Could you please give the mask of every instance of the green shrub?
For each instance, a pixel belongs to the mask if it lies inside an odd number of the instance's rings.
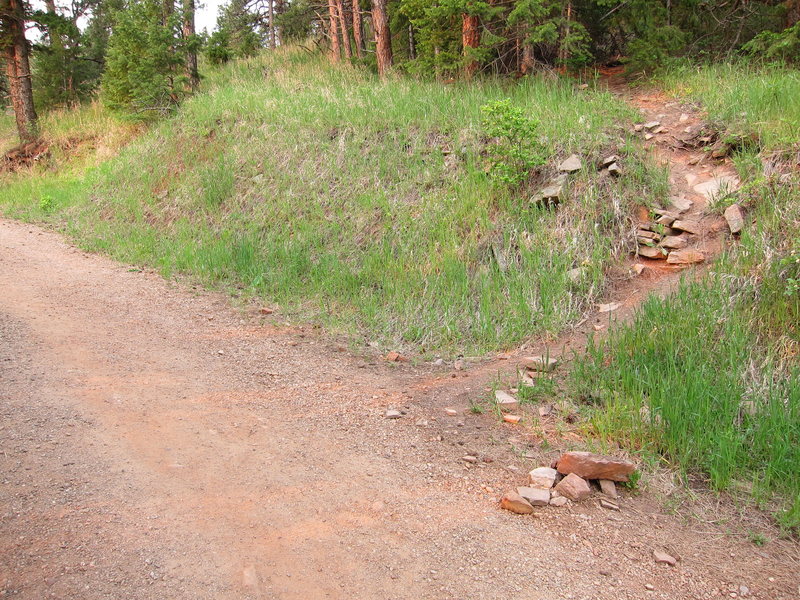
[[[493,139],[489,147],[489,154],[491,161],[491,173],[497,180],[510,185],[517,185],[527,180],[533,168],[544,164],[546,156],[543,144],[538,141],[539,121],[527,116],[521,108],[513,105],[510,99],[503,99],[481,106],[483,117],[482,123],[486,135]]]

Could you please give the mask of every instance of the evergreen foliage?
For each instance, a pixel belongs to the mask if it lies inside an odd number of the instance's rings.
[[[115,24],[108,46],[105,71],[102,82],[103,97],[107,105],[113,110],[127,113],[135,118],[142,119],[167,112],[179,102],[184,94],[185,77],[181,70],[184,60],[184,46],[178,39],[178,18],[176,14],[164,15],[161,3],[156,0],[128,0],[122,10],[115,14]]]

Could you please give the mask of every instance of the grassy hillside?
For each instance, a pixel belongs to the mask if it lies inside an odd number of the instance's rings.
[[[727,203],[738,202],[748,209],[748,226],[705,280],[686,283],[678,294],[663,300],[652,299],[644,305],[635,322],[612,332],[607,341],[592,348],[573,372],[575,393],[599,408],[591,412],[599,435],[645,453],[660,454],[689,473],[702,473],[713,487],[751,496],[763,507],[773,511],[784,526],[800,532],[800,284],[800,181],[792,148],[800,131],[800,110],[795,99],[800,95],[796,73],[769,70],[759,73],[725,65],[696,71],[694,76],[681,80],[684,92],[705,103],[723,130],[756,135],[768,151],[760,155],[748,147],[733,157],[746,184],[736,198],[727,198]]]
[[[720,63],[698,67],[690,66],[670,70],[660,76],[659,83],[669,91],[679,96],[699,101],[708,112],[712,121],[732,134],[756,139],[764,149],[771,150],[797,146],[800,140],[800,70],[778,67],[756,67],[743,64]]]
[[[230,66],[207,77],[205,91],[184,104],[177,116],[158,125],[114,158],[85,175],[40,178],[23,175],[8,179],[0,194],[0,209],[7,215],[56,223],[87,248],[107,252],[125,262],[155,266],[166,275],[186,274],[205,284],[227,286],[280,306],[283,312],[380,339],[388,345],[426,350],[469,351],[508,347],[529,336],[557,331],[576,318],[603,288],[602,273],[620,247],[630,202],[658,202],[666,193],[664,173],[648,170],[624,135],[632,112],[605,92],[577,89],[573,83],[532,79],[518,85],[507,82],[445,85],[402,78],[381,83],[368,74],[347,68],[336,69],[300,50],[286,50]],[[505,97],[542,122],[538,133],[549,159],[540,176],[541,183],[555,173],[555,165],[573,151],[584,156],[585,169],[571,180],[570,199],[555,211],[530,203],[531,190],[512,194],[487,177],[481,105]],[[598,180],[594,162],[610,151],[624,153],[625,177]],[[585,266],[585,277],[573,282],[567,272]]]

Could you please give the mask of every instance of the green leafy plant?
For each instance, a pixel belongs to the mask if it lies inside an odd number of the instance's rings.
[[[54,201],[52,197],[48,195],[43,195],[40,199],[39,203],[39,207],[41,211],[45,213],[49,213],[53,211],[54,205]]]
[[[518,185],[527,180],[532,169],[543,164],[545,160],[544,146],[538,140],[539,121],[526,115],[522,109],[513,105],[510,99],[505,99],[486,104],[480,108],[484,116],[482,123],[486,135],[493,139],[489,149],[489,154],[491,161],[491,173],[498,181],[511,185]]]

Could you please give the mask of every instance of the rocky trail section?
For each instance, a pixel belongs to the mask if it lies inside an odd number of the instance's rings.
[[[795,542],[777,540],[756,548],[742,535],[726,535],[729,506],[709,506],[706,521],[664,514],[660,498],[622,493],[612,501],[622,510],[603,508],[598,495],[560,507],[540,506],[526,517],[499,510],[502,490],[537,486],[529,471],[555,457],[541,436],[561,446],[580,441],[579,433],[554,413],[539,414],[540,433],[468,409],[500,370],[516,374],[516,355],[480,365],[422,366],[349,355],[338,342],[307,329],[283,326],[278,315],[234,310],[225,297],[169,284],[157,276],[79,252],[58,236],[30,226],[0,220],[0,596],[41,598],[476,598],[575,599],[796,598],[800,560]],[[578,347],[595,326],[626,315],[647,292],[670,289],[679,271],[655,259],[639,277],[627,274],[608,301],[618,306],[589,316],[562,347]],[[718,240],[708,235],[714,218],[697,213],[703,228],[693,243],[710,254]],[[544,351],[535,369],[550,368],[550,356]]]

